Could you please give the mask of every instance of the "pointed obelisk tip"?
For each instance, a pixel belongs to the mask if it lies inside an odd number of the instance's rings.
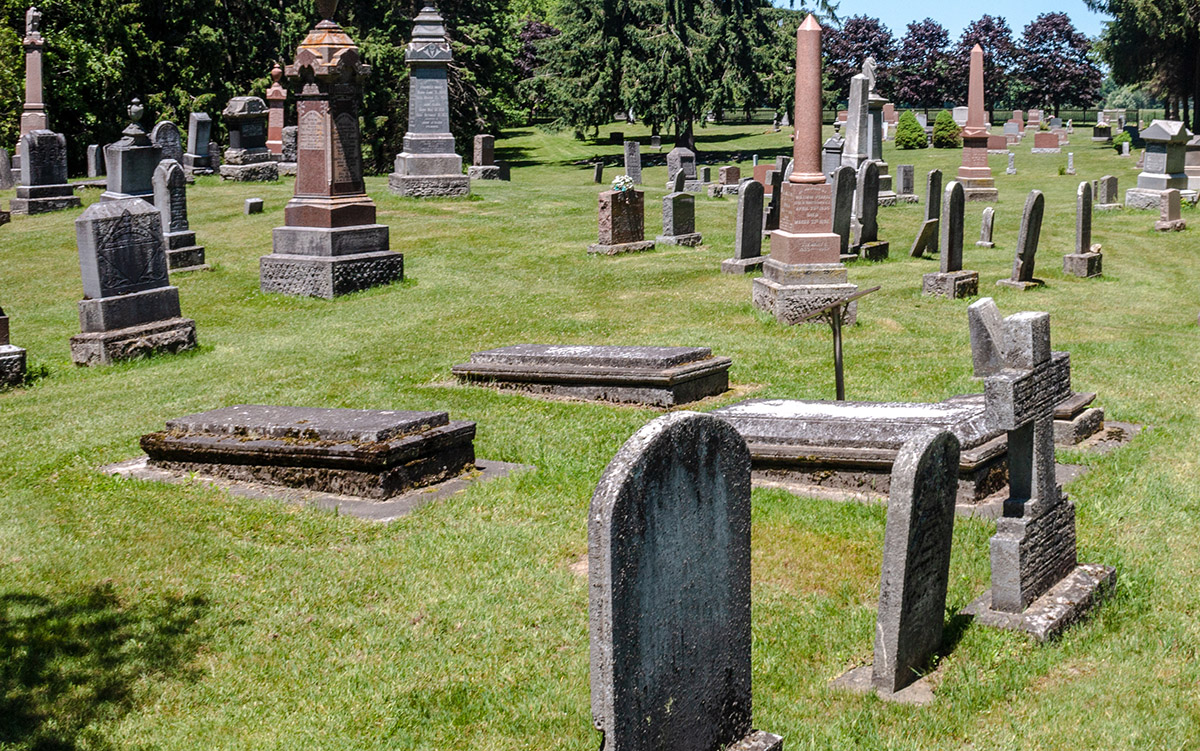
[[[821,27],[815,16],[810,13],[800,27],[800,31],[820,31]]]
[[[982,53],[983,51],[981,44],[977,43],[972,49],[972,53],[977,52],[978,52]]]

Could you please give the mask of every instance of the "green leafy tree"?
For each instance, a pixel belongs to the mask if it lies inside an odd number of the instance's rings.
[[[935,148],[944,149],[961,148],[960,128],[953,118],[952,113],[948,110],[941,110],[937,116],[934,125],[932,137],[932,144]]]
[[[899,119],[895,136],[895,143],[898,148],[906,150],[915,149],[924,149],[928,147],[928,139],[924,128],[920,124],[912,110],[905,110]]]

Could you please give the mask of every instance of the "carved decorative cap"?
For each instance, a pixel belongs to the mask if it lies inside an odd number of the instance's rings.
[[[144,107],[138,98],[134,98],[127,110],[129,116],[134,123],[139,123],[144,115]]]
[[[316,7],[319,15],[325,20],[332,20],[336,12],[338,4],[338,0],[316,0]]]
[[[122,133],[123,138],[118,141],[116,145],[124,147],[140,146],[148,146],[153,144],[140,122],[145,113],[145,109],[139,98],[134,98],[127,109],[130,119],[130,123]]]
[[[283,70],[276,62],[270,72],[270,76],[274,84],[278,84],[281,79],[283,75]]]
[[[39,32],[40,22],[43,15],[36,6],[31,6],[28,10],[26,16],[26,34],[34,34]]]

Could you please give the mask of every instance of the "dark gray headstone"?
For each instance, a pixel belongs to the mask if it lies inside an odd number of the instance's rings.
[[[107,170],[107,188],[101,200],[115,200],[135,197],[153,201],[153,189],[152,180],[154,172],[162,158],[162,149],[155,145],[140,123],[144,110],[136,98],[129,109],[131,122],[122,134],[122,138],[104,148]]]
[[[34,130],[22,136],[18,145],[18,154],[20,158],[21,186],[30,187],[66,184],[68,180],[66,143],[64,135],[47,130]]]
[[[679,171],[683,171],[687,179],[692,180],[696,179],[696,156],[694,152],[684,147],[676,147],[669,152],[667,157],[668,175],[670,180],[674,180],[675,176]]]
[[[635,184],[642,185],[642,163],[640,149],[640,143],[637,141],[624,141],[624,152],[625,174],[633,180]]]
[[[740,188],[735,237],[735,258],[740,259],[761,257],[762,249],[762,222],[764,198],[764,186],[753,180],[747,180]]]
[[[880,179],[877,162],[867,161],[860,166],[857,176],[857,187],[854,197],[854,214],[856,218],[857,237],[856,246],[878,241],[878,224],[877,220]]]
[[[208,113],[200,112],[195,112],[190,115],[189,120],[188,153],[200,157],[205,157],[209,155],[209,147],[211,139],[211,117]]]
[[[1035,258],[1039,242],[1044,213],[1044,195],[1036,190],[1031,192],[1026,202],[1021,223],[1011,281],[1023,283],[1034,283],[1034,275]]]
[[[965,216],[965,192],[961,182],[955,180],[950,183],[945,192],[945,201],[941,225],[941,253],[940,260],[942,273],[962,271]]]
[[[589,513],[589,567],[592,713],[595,727],[604,734],[605,751],[693,749],[715,751],[743,741],[751,733],[750,510],[750,454],[745,442],[730,425],[710,416],[683,412],[661,417],[641,429],[617,453],[598,484]]]
[[[900,165],[897,168],[898,188],[897,195],[904,196],[915,195],[915,167],[912,165]]]
[[[87,151],[87,174],[89,178],[96,178],[103,177],[106,172],[105,158],[102,146],[94,144],[88,146]]]
[[[162,222],[158,210],[146,201],[138,199],[124,199],[92,204],[76,222],[77,241],[85,299],[95,300],[165,287],[169,285],[166,258],[162,235]]]
[[[1093,203],[1092,187],[1090,183],[1084,182],[1079,185],[1077,192],[1077,207],[1076,240],[1075,253],[1080,254],[1090,253],[1092,245],[1092,225]]]
[[[781,216],[784,175],[776,169],[767,173],[767,180],[771,183],[772,190],[765,221],[765,230],[772,231],[779,229]]]
[[[678,193],[684,191],[685,189],[687,177],[685,171],[679,170],[672,176],[672,192]]]
[[[834,173],[841,165],[845,142],[843,138],[835,134],[824,143],[822,151],[822,171],[826,176],[828,181],[832,181],[832,177]]]
[[[184,154],[181,135],[179,129],[172,121],[161,121],[155,125],[151,132],[151,141],[162,150],[162,159],[169,159],[182,163]]]
[[[694,234],[695,230],[695,221],[694,210],[695,200],[692,195],[681,192],[675,192],[664,197],[662,206],[663,212],[663,235],[669,237]]]
[[[943,177],[941,171],[936,169],[929,172],[927,178],[927,188],[925,220],[940,219],[942,208],[941,200],[942,198],[942,187]],[[932,249],[937,252],[937,246]]]
[[[297,150],[298,126],[287,126],[282,129],[282,162],[292,163],[297,161]]]
[[[495,136],[488,134],[480,134],[475,136],[473,147],[473,166],[493,166],[495,163]]]
[[[10,154],[6,149],[0,148],[0,190],[11,190],[14,186],[13,172]]]
[[[602,184],[604,180],[604,163],[599,161],[593,164],[593,176],[595,184]]]
[[[833,232],[839,236],[841,247],[840,254],[845,255],[849,253],[852,217],[854,205],[854,195],[857,185],[857,176],[853,167],[843,166],[835,170],[833,177]]]
[[[894,462],[890,484],[874,654],[873,684],[886,693],[894,693],[911,684],[941,646],[949,573],[960,456],[960,441],[949,431],[922,431],[906,442]]]
[[[179,161],[164,159],[155,170],[152,180],[154,195],[154,204],[161,214],[162,227],[164,235],[189,231],[189,225],[187,211],[186,176]]]

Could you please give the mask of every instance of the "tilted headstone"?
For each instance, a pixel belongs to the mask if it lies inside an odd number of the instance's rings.
[[[672,192],[684,192],[687,181],[686,174],[682,171],[677,172],[671,182],[671,188]]]
[[[106,167],[103,147],[99,145],[93,144],[88,146],[87,151],[87,174],[89,178],[99,178],[106,176]]]
[[[139,100],[134,99],[128,111],[131,121],[122,134],[122,138],[104,148],[107,170],[107,189],[101,196],[102,201],[138,198],[153,202],[153,178],[154,172],[162,158],[162,149],[154,143],[140,123],[145,111]]]
[[[940,272],[923,275],[923,295],[946,297],[952,299],[974,296],[978,291],[978,273],[962,269],[963,258],[966,193],[960,181],[954,180],[946,187],[943,214],[940,221],[941,239]]]
[[[999,280],[997,284],[1001,286],[1007,286],[1022,290],[1026,290],[1043,285],[1043,281],[1034,278],[1035,258],[1039,243],[1044,214],[1045,199],[1042,192],[1034,190],[1028,196],[1024,209],[1018,239],[1011,278]]]
[[[665,245],[679,245],[693,247],[702,244],[702,235],[695,231],[695,197],[682,191],[675,191],[664,197],[662,204],[662,234],[656,238],[656,242]],[[682,181],[683,176],[680,172],[675,179],[677,183]]]
[[[1092,218],[1093,200],[1092,183],[1082,182],[1077,189],[1077,215],[1075,252],[1064,257],[1064,274],[1087,278],[1100,276],[1102,272],[1102,259],[1101,246],[1092,244]]]
[[[187,153],[185,153],[183,161],[184,168],[194,174],[211,174],[214,170],[211,157],[210,147],[212,122],[210,114],[202,112],[194,112],[189,116]]]
[[[736,221],[734,257],[723,261],[721,268],[724,273],[747,273],[761,267],[764,260],[762,256],[762,223],[764,196],[763,186],[756,181],[748,180],[740,189]]]
[[[835,169],[833,180],[832,231],[840,237],[840,256],[849,256],[851,252],[851,238],[853,222],[854,196],[857,186],[857,174],[853,167],[846,166]]]
[[[929,172],[927,178],[927,183],[925,220],[910,251],[911,257],[918,258],[923,256],[926,252],[937,253],[939,249],[939,241],[940,222],[942,207],[942,172],[936,169]]]
[[[975,377],[984,380],[985,416],[989,429],[1008,432],[1009,496],[990,543],[991,589],[965,609],[982,625],[1023,630],[1040,640],[1049,639],[1083,615],[1116,585],[1116,570],[1108,566],[1077,565],[1075,508],[1056,482],[1054,416],[1056,406],[1071,395],[1068,355],[1051,351],[1049,314],[1032,312],[1019,313],[1002,320],[993,299],[985,297],[968,308]]]
[[[184,158],[184,154],[181,135],[177,126],[172,121],[161,121],[155,125],[151,132],[151,141],[161,149],[162,159],[168,159],[182,163]]]
[[[185,271],[205,269],[205,248],[196,245],[195,231],[190,231],[187,212],[186,175],[179,162],[165,158],[156,169],[152,179],[155,205],[161,215],[164,246],[170,271]]]
[[[1162,192],[1160,200],[1160,217],[1155,226],[1156,231],[1180,231],[1186,228],[1186,223],[1181,214],[1181,195],[1179,190],[1171,189]]]
[[[750,560],[750,454],[745,442],[729,424],[711,416],[682,412],[655,419],[631,438],[614,457],[597,486],[588,515],[588,553],[591,689],[593,724],[602,734],[605,751],[718,751],[731,747],[768,751],[782,749],[781,738],[752,729]]]
[[[0,308],[0,388],[9,388],[22,385],[25,381],[27,369],[27,355],[26,350],[12,345],[10,339],[9,318]]]
[[[588,253],[610,255],[649,250],[655,248],[655,242],[644,240],[644,193],[636,190],[619,191],[614,190],[602,192],[599,196],[599,242],[588,247]]]
[[[867,161],[858,169],[854,199],[854,247],[860,258],[871,261],[882,261],[888,257],[889,243],[880,241],[878,235],[878,218],[880,183],[878,163],[874,161]]]
[[[72,358],[77,366],[101,365],[160,352],[175,352],[195,348],[196,342],[195,322],[181,317],[178,289],[170,285],[160,212],[144,199],[128,198],[93,203],[75,222],[84,297],[79,303],[81,333],[71,339]]]
[[[642,185],[642,163],[640,149],[640,143],[637,141],[624,141],[624,150],[625,174],[633,180],[635,184]]]
[[[21,215],[36,214],[81,207],[81,200],[74,195],[74,189],[68,184],[66,140],[64,135],[47,130],[33,130],[21,136],[18,142],[18,156],[20,160],[20,183],[17,187],[16,197],[10,203],[11,213]]]
[[[990,248],[995,248],[994,237],[994,225],[995,211],[993,207],[988,207],[983,210],[981,222],[980,240],[976,242],[977,247]]]

